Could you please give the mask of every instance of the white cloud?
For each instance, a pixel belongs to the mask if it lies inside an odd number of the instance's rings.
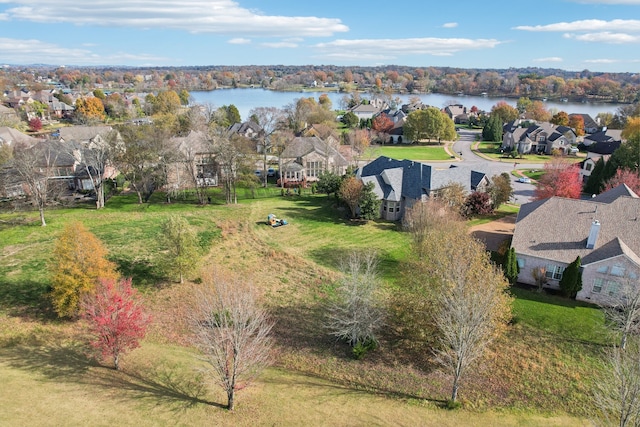
[[[229,44],[249,44],[251,43],[251,39],[243,38],[233,38],[228,41]]]
[[[0,13],[0,21],[8,21],[9,19],[9,15],[5,13]]]
[[[561,22],[547,25],[525,26],[521,26],[513,27],[513,29],[519,30],[539,32],[582,32],[607,31],[640,32],[640,20],[625,20],[617,19],[609,21],[594,19],[589,20],[582,20],[570,22]]]
[[[261,46],[272,48],[294,48],[298,47],[298,44],[284,41],[280,42],[271,42],[261,43]]]
[[[561,62],[564,60],[560,57],[548,57],[544,58],[541,58],[533,59],[533,62],[541,62],[545,63],[552,62],[558,63],[556,62]]]
[[[450,22],[442,25],[443,28],[454,28],[458,26],[458,23],[456,22]]]
[[[601,64],[611,64],[620,62],[619,60],[611,59],[592,59],[591,60],[587,60],[583,61],[586,63]]]
[[[38,63],[58,64],[62,62],[69,64],[121,65],[124,64],[129,64],[133,62],[158,63],[166,62],[167,58],[143,54],[134,54],[122,52],[114,54],[105,55],[85,49],[78,49],[61,47],[55,44],[33,39],[28,40],[24,39],[20,39],[0,38],[0,56],[4,62],[11,63],[19,63],[23,64]]]
[[[100,0],[85,1],[71,0],[0,0],[2,2],[19,5],[4,11],[10,19],[39,22],[118,27],[175,29],[196,33],[205,33],[255,35],[277,37],[303,37],[307,36],[322,37],[331,36],[336,33],[348,31],[348,27],[342,23],[340,19],[309,16],[272,16],[241,7],[235,0],[186,0],[179,2],[171,0],[136,0],[126,1]]]
[[[438,56],[451,55],[460,51],[486,49],[493,48],[503,42],[493,39],[436,38],[411,38],[407,39],[357,39],[353,40],[339,39],[331,42],[315,44],[316,48],[326,52],[325,56],[332,57],[341,56],[359,58],[363,55],[372,55],[376,58],[385,59],[393,59],[403,55],[421,55],[426,54]]]
[[[570,38],[581,41],[590,42],[597,42],[618,44],[627,43],[635,43],[640,42],[640,36],[638,36],[622,33],[600,32],[598,33],[590,33],[578,35],[574,34],[565,34],[565,37]]]

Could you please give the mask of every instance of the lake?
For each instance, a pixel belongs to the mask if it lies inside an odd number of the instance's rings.
[[[235,105],[239,110],[242,120],[247,120],[249,111],[257,107],[271,107],[282,108],[302,97],[312,97],[317,100],[323,93],[327,94],[333,105],[334,110],[340,108],[342,99],[349,94],[334,92],[284,92],[255,88],[251,89],[219,89],[211,91],[195,91],[190,93],[195,104],[209,104],[217,108],[226,105]],[[489,111],[497,102],[504,101],[515,107],[518,100],[476,96],[435,94],[431,93],[416,95],[396,94],[392,96],[401,98],[403,103],[407,103],[410,97],[417,96],[425,104],[441,108],[453,101],[468,108],[475,106],[480,110]],[[598,113],[608,112],[615,113],[620,105],[599,103],[545,102],[546,108],[554,112],[564,111],[569,114],[574,113],[589,114],[594,119]],[[370,98],[371,94],[361,94],[361,98]]]

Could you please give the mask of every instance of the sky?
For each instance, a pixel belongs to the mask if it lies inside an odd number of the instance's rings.
[[[0,65],[42,64],[76,66],[309,65],[369,66],[398,65],[421,67],[440,66],[499,69],[515,67],[557,68],[571,71],[618,72],[636,73],[640,68],[640,0],[535,0],[448,1],[406,0],[401,2],[374,0],[364,1],[246,0],[0,0]]]

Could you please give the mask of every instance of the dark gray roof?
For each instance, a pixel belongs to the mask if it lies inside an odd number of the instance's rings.
[[[402,180],[401,195],[408,198],[415,199],[420,199],[423,194],[429,194],[431,187],[431,174],[432,170],[431,166],[418,162],[407,160],[398,160],[381,156],[363,167],[359,172],[359,177],[374,176],[381,176],[384,171],[388,169],[402,169]]]
[[[599,141],[587,146],[586,149],[589,153],[590,152],[603,155],[607,155],[611,154],[620,147],[622,141]]]
[[[619,185],[616,187],[602,193],[593,198],[593,201],[604,203],[611,203],[619,197],[623,196],[635,198],[639,197],[633,190],[623,183],[624,184]]]
[[[517,253],[565,263],[570,263],[579,255],[584,265],[623,254],[640,264],[640,198],[631,196],[620,195],[606,203],[594,200],[584,200],[555,197],[523,205],[518,215],[512,245]],[[586,249],[586,242],[594,219],[600,222],[600,229],[594,249]]]

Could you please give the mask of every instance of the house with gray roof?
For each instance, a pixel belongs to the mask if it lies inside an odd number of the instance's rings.
[[[502,147],[514,150],[521,154],[538,153],[551,154],[553,150],[559,150],[564,154],[568,153],[573,143],[575,143],[576,136],[572,129],[564,126],[557,126],[547,122],[532,124],[527,127],[518,127],[512,124],[507,124],[504,128],[503,142]]]
[[[69,127],[63,127],[58,130],[58,139],[62,142],[74,142],[90,146],[95,145],[100,145],[107,142],[109,135],[115,130],[110,126],[71,126]]]
[[[305,185],[309,182],[313,182],[318,180],[321,173],[328,171],[341,175],[345,173],[349,164],[342,154],[332,146],[330,142],[322,139],[317,136],[309,137],[296,137],[287,144],[280,157],[282,162],[281,175],[285,185]]]
[[[0,145],[5,144],[12,147],[16,145],[22,145],[30,147],[41,141],[34,137],[25,134],[21,132],[16,129],[9,127],[0,127]]]
[[[546,287],[559,290],[559,283],[567,266],[580,255],[582,264],[582,287],[575,299],[592,302],[606,302],[607,297],[615,296],[622,285],[628,282],[637,284],[640,273],[640,198],[626,185],[622,184],[589,200],[554,197],[522,205],[517,217],[512,246],[515,250],[520,269],[518,282],[534,285],[533,272],[535,268],[544,268],[548,282]]]
[[[478,191],[484,191],[489,183],[487,176],[482,172],[476,171],[467,167],[457,166],[445,168],[439,168],[419,162],[408,160],[398,160],[383,156],[381,156],[359,169],[356,176],[366,184],[370,182],[374,184],[374,193],[382,200],[380,216],[384,219],[394,221],[402,219],[406,210],[419,201],[423,201],[430,197],[437,197],[437,193],[452,183],[461,183],[467,192]]]

